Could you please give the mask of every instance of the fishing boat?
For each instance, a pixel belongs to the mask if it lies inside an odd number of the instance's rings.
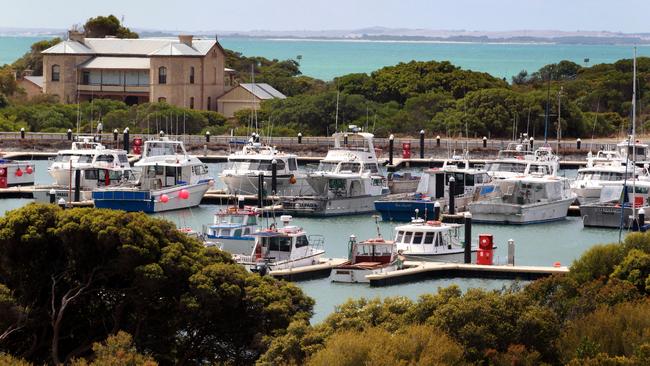
[[[5,188],[17,186],[34,185],[35,168],[31,162],[21,161],[17,161],[9,159],[0,158],[0,188]]]
[[[220,173],[220,177],[231,194],[247,194],[251,195],[258,194],[259,176],[263,174],[264,189],[267,193],[271,193],[272,187],[272,162],[276,162],[276,195],[293,196],[313,195],[314,191],[307,181],[305,173],[298,170],[297,155],[277,151],[275,147],[264,145],[254,139],[245,144],[242,149],[228,156],[228,167]]]
[[[571,184],[571,189],[576,195],[579,204],[583,204],[598,201],[603,185],[612,182],[622,182],[633,177],[647,176],[647,172],[643,169],[639,167],[632,168],[632,166],[625,164],[625,159],[620,155],[618,151],[604,151],[600,150],[594,157],[591,153],[588,154],[586,167],[578,169],[577,178]]]
[[[233,255],[233,259],[237,262],[248,267],[252,271],[264,274],[273,270],[289,269],[318,264],[325,251],[323,249],[323,237],[319,235],[308,235],[301,227],[290,225],[292,217],[284,214],[280,219],[284,225],[278,229],[273,223],[268,229],[254,233],[255,238],[254,247],[249,255]]]
[[[395,249],[395,243],[391,241],[386,241],[380,235],[379,237],[358,242],[355,235],[351,235],[348,244],[348,261],[345,262],[332,268],[329,279],[333,282],[356,283],[369,283],[367,275],[391,272],[400,269],[402,260],[398,260],[398,255]]]
[[[219,210],[214,216],[213,224],[204,227],[203,232],[206,239],[218,241],[222,244],[221,249],[232,254],[248,255],[253,251],[255,240],[254,232],[258,231],[258,220],[259,213],[251,207],[245,206],[241,208],[237,206],[231,206],[227,208]]]
[[[629,161],[633,161],[637,164],[645,164],[650,163],[650,160],[648,156],[649,152],[647,144],[641,142],[635,138],[635,133],[629,136],[628,137],[616,145],[617,149],[624,160]]]
[[[613,182],[603,184],[598,201],[586,204],[580,206],[580,214],[583,220],[583,226],[588,227],[621,228],[627,229],[632,227],[634,223],[635,212],[642,208],[647,210],[650,205],[650,181],[640,180],[633,181],[628,180],[623,182]]]
[[[390,172],[387,177],[388,187],[391,194],[396,194],[413,193],[417,190],[421,177],[412,175],[409,171],[402,174],[393,172]]]
[[[546,146],[540,147],[533,151],[527,149],[527,145],[510,143],[507,148],[498,152],[497,159],[489,161],[486,165],[485,169],[490,176],[495,179],[503,179],[523,175],[537,174],[546,175],[556,175],[559,168],[559,159],[553,152],[550,146]]]
[[[298,216],[331,216],[374,212],[374,201],[389,193],[385,177],[381,174],[373,143],[373,134],[364,132],[352,124],[348,133],[334,133],[334,148],[330,149],[316,170],[307,175],[307,180],[315,192],[315,197],[301,197],[284,199],[281,203],[283,212]]]
[[[381,215],[383,220],[408,222],[412,220],[417,209],[427,219],[434,218],[435,201],[440,204],[441,211],[448,211],[450,188],[449,180],[454,179],[454,199],[455,207],[460,211],[465,210],[470,202],[480,199],[493,191],[492,180],[485,170],[478,168],[471,167],[467,156],[462,157],[456,156],[443,162],[442,168],[427,169],[423,173],[415,194],[391,195],[375,201],[375,208]]]
[[[116,186],[95,189],[92,193],[92,198],[96,207],[103,208],[118,209],[128,211],[140,211],[150,213],[181,209],[192,207],[199,205],[204,195],[214,182],[208,173],[208,167],[195,157],[187,154],[182,141],[172,140],[162,136],[160,139],[145,141],[142,158],[134,165],[141,170],[139,176]]]
[[[565,177],[533,175],[503,179],[496,182],[494,190],[487,199],[470,203],[469,208],[475,222],[510,224],[528,224],[548,222],[565,219],[567,215],[569,207],[576,197],[570,190],[569,180]]]
[[[395,233],[395,243],[397,251],[403,254],[407,259],[416,260],[436,261],[447,262],[463,262],[464,258],[464,245],[460,238],[462,225],[458,224],[449,224],[436,221],[420,219],[416,218],[407,224],[398,226],[394,229]],[[479,247],[471,246],[472,262],[476,262],[476,255]]]

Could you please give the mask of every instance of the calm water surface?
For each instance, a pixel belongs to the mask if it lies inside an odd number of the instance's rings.
[[[581,218],[568,218],[560,222],[520,227],[497,225],[474,225],[473,232],[475,241],[479,233],[492,233],[498,246],[495,255],[496,261],[505,261],[507,250],[506,241],[512,238],[516,244],[516,263],[524,265],[553,265],[557,260],[564,265],[569,264],[587,249],[595,244],[618,241],[618,230],[583,228]],[[435,279],[390,287],[372,288],[366,285],[338,284],[331,284],[327,278],[298,283],[305,292],[316,300],[314,321],[320,321],[348,298],[371,297],[404,296],[415,299],[421,294],[435,292],[438,288],[456,284],[465,289],[473,287],[498,289],[510,285],[512,281],[473,279]],[[324,236],[327,257],[346,257],[348,237],[354,233],[359,239],[376,236],[376,228],[370,215],[354,216],[322,219],[310,218],[295,218],[294,224],[301,226],[310,234],[319,234]],[[221,206],[215,205],[201,205],[192,209],[156,214],[155,216],[169,220],[179,226],[201,230],[202,225],[211,223],[213,215]],[[4,215],[7,210],[16,209],[33,201],[29,199],[0,199],[0,215]],[[47,161],[35,161],[37,185],[50,183],[50,179],[46,171]],[[380,222],[379,227],[384,237],[392,237],[394,227],[398,224],[387,222]],[[223,164],[209,164],[212,175],[217,176]],[[574,176],[576,171],[566,170],[564,174]]]

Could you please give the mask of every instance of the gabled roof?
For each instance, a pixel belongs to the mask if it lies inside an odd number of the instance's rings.
[[[102,56],[98,57],[95,57],[78,66],[83,69],[115,69],[124,70],[128,69],[141,70],[148,70],[150,67],[150,59],[146,57],[109,57]]]
[[[209,40],[197,39],[193,40],[191,47],[181,42],[177,39],[165,38],[119,39],[118,38],[86,38],[82,43],[77,41],[67,40],[62,42],[41,52],[44,54],[84,54],[107,55],[142,56],[206,56],[210,49],[216,45],[220,48],[222,48],[220,44],[215,40]]]
[[[286,96],[274,88],[270,85],[266,83],[243,83],[238,84],[258,98],[264,100],[277,98],[280,99],[286,99]]]
[[[43,76],[25,76],[24,79],[34,84],[42,89],[44,86],[44,80]]]

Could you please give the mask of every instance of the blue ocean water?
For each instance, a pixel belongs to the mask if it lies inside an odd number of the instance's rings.
[[[224,37],[219,40],[224,47],[240,52],[247,56],[262,56],[272,59],[296,59],[301,56],[300,64],[303,74],[326,80],[349,73],[364,72],[371,72],[382,67],[412,60],[448,60],[462,68],[489,73],[495,76],[509,78],[524,69],[530,72],[535,71],[544,65],[564,60],[569,60],[585,65],[584,59],[589,58],[589,65],[611,62],[624,58],[632,58],[632,46],[609,45],[514,44],[456,43],[359,41],[287,40],[235,38]],[[0,65],[12,62],[26,52],[32,43],[45,37],[0,37]],[[638,47],[638,56],[650,56],[650,46],[645,45]]]

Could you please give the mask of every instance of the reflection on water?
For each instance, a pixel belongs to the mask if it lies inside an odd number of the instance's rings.
[[[516,264],[529,265],[552,265],[557,261],[564,265],[568,265],[588,248],[598,243],[615,242],[618,237],[618,230],[583,228],[581,218],[569,218],[560,222],[518,227],[512,226],[475,224],[473,230],[474,242],[480,233],[493,233],[497,247],[495,257],[496,261],[504,261],[507,254],[507,239],[514,239],[516,248],[515,252]],[[478,279],[435,279],[388,287],[372,288],[366,285],[344,284],[331,284],[328,279],[315,280],[299,283],[305,292],[316,300],[314,321],[320,321],[338,305],[350,298],[367,297],[403,296],[415,299],[423,293],[435,292],[438,288],[456,284],[465,289],[472,287],[498,289],[510,285],[513,281]],[[309,234],[320,234],[324,236],[326,255],[330,257],[345,257],[347,252],[347,242],[350,235],[354,234],[361,239],[376,236],[374,221],[371,215],[354,216],[322,219],[312,218],[296,218],[293,223],[303,227]],[[190,227],[196,230],[201,230],[203,225],[212,223],[213,215],[221,206],[213,205],[201,205],[193,209],[155,214],[155,216],[171,221],[180,227]],[[29,199],[0,199],[0,214],[31,202]],[[45,184],[50,182],[46,161],[35,161],[37,184]],[[392,238],[396,223],[380,222],[380,229],[385,237]],[[210,172],[216,177],[224,164],[209,164]],[[263,219],[265,225],[271,224],[272,219]],[[566,171],[567,176],[575,175],[575,171]]]

